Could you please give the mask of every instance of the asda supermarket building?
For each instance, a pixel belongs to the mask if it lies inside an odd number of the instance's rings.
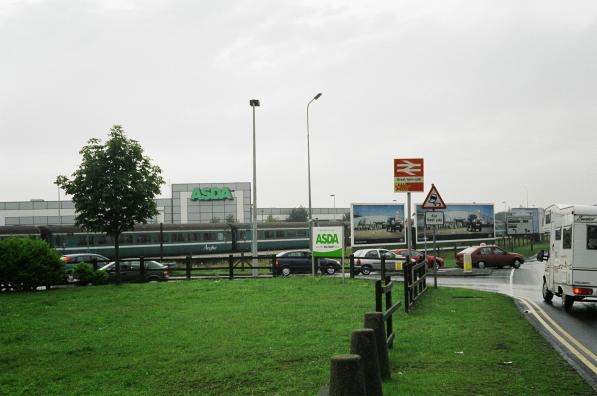
[[[205,183],[171,184],[171,198],[159,198],[155,200],[159,211],[158,215],[152,219],[148,219],[148,223],[169,223],[176,224],[222,222],[231,221],[241,223],[249,223],[251,219],[251,182],[240,182],[238,183]],[[74,224],[75,220],[75,211],[73,202],[68,200],[56,201],[48,201],[40,199],[31,199],[30,201],[12,202],[0,202],[0,226],[9,225],[41,225]],[[277,220],[286,220],[292,208],[257,208],[257,222],[265,221],[271,217]],[[321,220],[341,220],[345,213],[349,212],[349,208],[313,208],[313,218]]]

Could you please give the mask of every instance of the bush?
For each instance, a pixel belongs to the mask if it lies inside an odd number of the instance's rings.
[[[35,290],[38,286],[59,284],[63,282],[65,277],[64,265],[60,260],[59,255],[48,243],[42,240],[21,238],[10,238],[0,241],[0,286],[5,289],[22,290]]]
[[[107,275],[105,271],[94,270],[90,264],[86,263],[78,263],[74,268],[73,273],[73,277],[78,280],[78,283],[83,285],[92,284],[99,284],[104,283],[107,279]]]

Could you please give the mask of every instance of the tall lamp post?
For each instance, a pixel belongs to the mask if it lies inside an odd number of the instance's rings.
[[[320,98],[322,94],[318,93],[308,102],[307,107],[307,115],[306,119],[307,123],[307,135],[308,157],[308,197],[309,209],[308,218],[309,226],[310,242],[309,244],[311,252],[312,270],[312,275],[315,276],[315,263],[314,258],[312,253],[313,247],[313,225],[311,197],[311,187],[310,164],[310,154],[309,131],[309,107],[312,102]]]
[[[335,222],[335,212],[336,208],[335,199],[335,194],[330,194],[330,197],[333,197],[333,210],[334,208],[333,215],[333,219]]]
[[[256,177],[256,144],[255,121],[255,108],[260,106],[260,101],[256,99],[251,99],[249,103],[252,108],[253,122],[253,198],[252,221],[252,242],[251,246],[252,264],[252,276],[257,276],[258,272],[257,265],[258,267],[257,250],[257,200]]]

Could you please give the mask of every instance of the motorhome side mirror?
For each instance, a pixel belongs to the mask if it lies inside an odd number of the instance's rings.
[[[544,261],[544,257],[545,255],[543,250],[540,250],[537,254],[537,261],[542,261],[540,262]]]

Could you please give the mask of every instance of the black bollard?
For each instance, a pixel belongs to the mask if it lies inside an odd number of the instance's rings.
[[[349,354],[344,354],[331,357],[331,372],[329,392],[329,396],[366,396],[364,376],[363,371],[362,360],[359,355]]]
[[[385,328],[384,324],[383,315],[381,312],[371,312],[369,313],[365,313],[364,318],[364,327],[375,330],[377,351],[380,373],[383,380],[391,378],[391,373]]]
[[[353,330],[351,338],[351,353],[356,354],[361,356],[365,381],[366,392],[367,396],[382,396],[383,394],[377,349],[375,333],[373,329],[368,328],[364,329]]]

